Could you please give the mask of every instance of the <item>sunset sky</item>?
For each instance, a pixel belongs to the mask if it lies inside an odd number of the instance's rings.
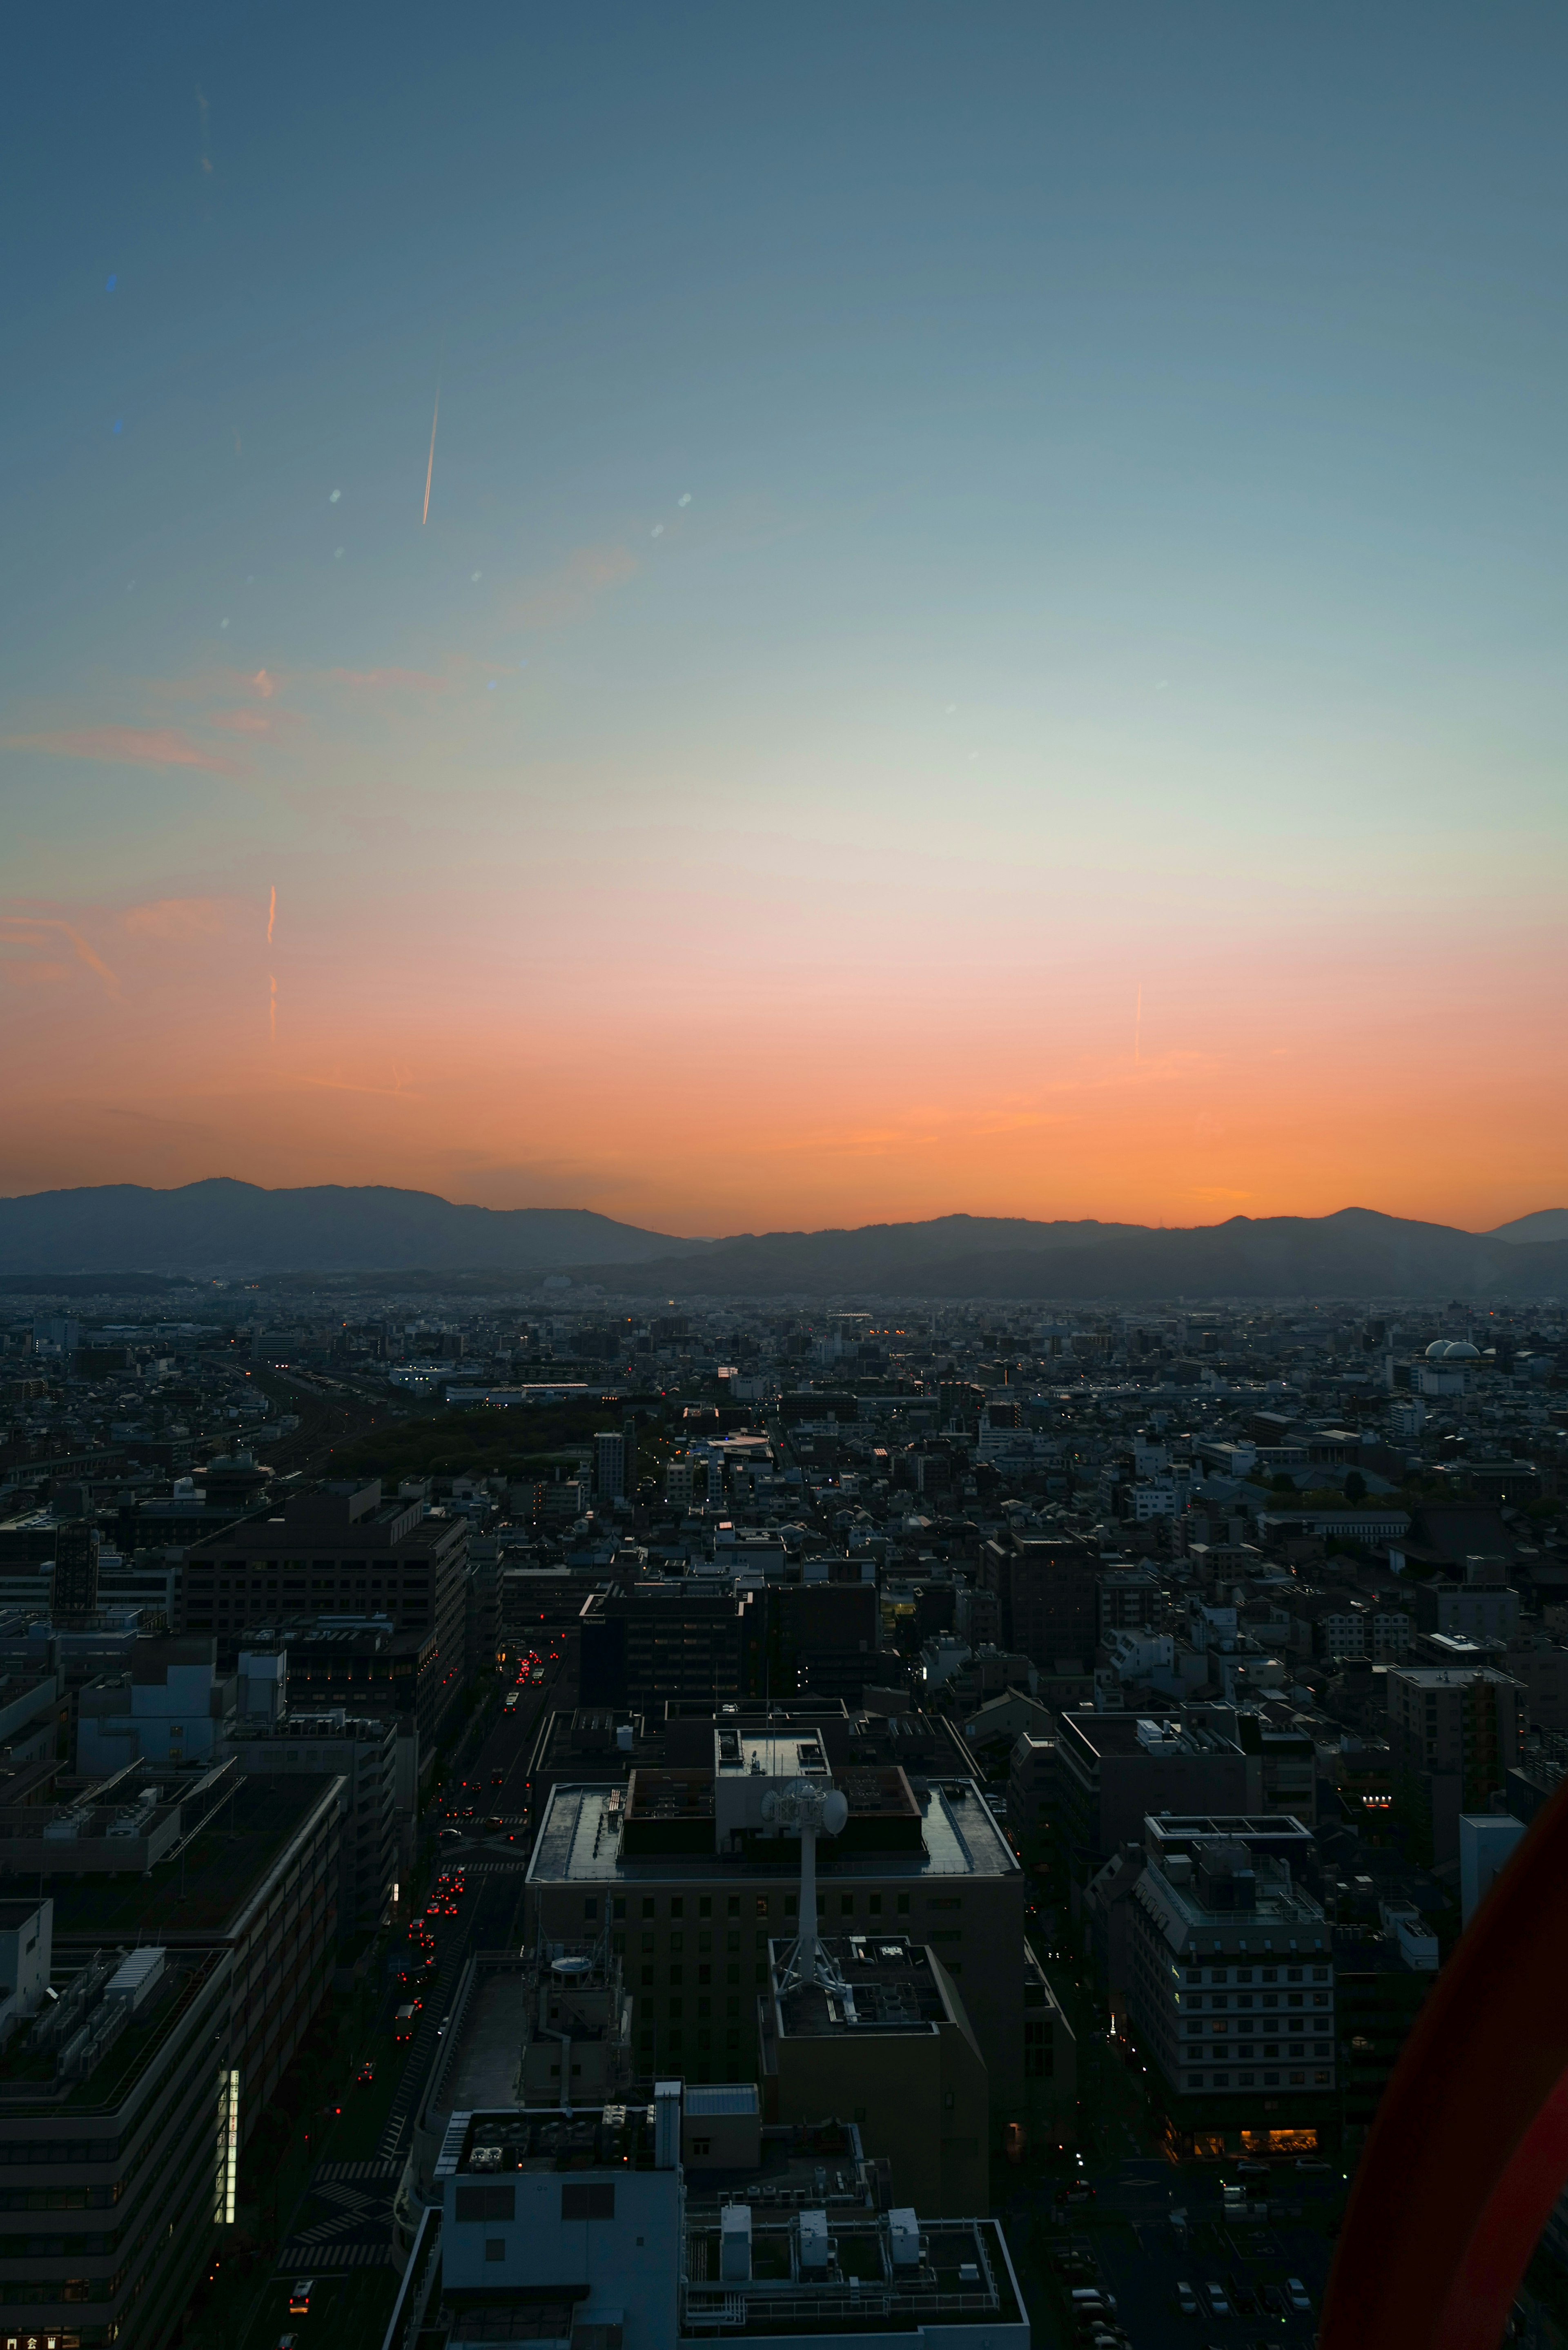
[[[1544,5],[1028,5],[254,6],[205,4],[15,20],[0,167],[9,240],[0,673],[0,1191],[119,1181],[400,1182],[491,1205],[578,1205],[686,1234],[972,1212],[1190,1222],[1362,1205],[1481,1227],[1568,1197],[1564,738],[1568,16]]]

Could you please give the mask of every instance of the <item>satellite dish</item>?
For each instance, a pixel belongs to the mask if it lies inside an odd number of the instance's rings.
[[[836,1836],[841,1833],[846,1824],[849,1809],[846,1798],[841,1790],[834,1788],[826,1794],[823,1803],[822,1825],[826,1833]]]

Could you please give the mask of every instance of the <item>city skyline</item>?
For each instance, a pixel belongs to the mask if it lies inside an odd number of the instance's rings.
[[[481,11],[431,47],[300,21],[299,44],[177,10],[119,47],[78,95],[78,163],[46,208],[47,109],[21,127],[5,168],[33,234],[20,261],[0,713],[8,832],[0,951],[8,1107],[0,1191],[104,1181],[395,1182],[488,1205],[581,1206],[685,1235],[972,1212],[1189,1223],[1364,1204],[1483,1231],[1560,1197],[1564,1145],[1558,259],[1560,24],[1519,13],[1506,40],[1459,13],[1054,16],[1001,8],[740,20],[703,9],[594,30]],[[59,33],[28,26],[18,72],[42,90],[68,72]]]

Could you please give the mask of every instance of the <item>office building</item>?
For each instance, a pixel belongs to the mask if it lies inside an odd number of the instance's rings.
[[[51,1603],[53,1614],[65,1618],[90,1617],[98,1607],[100,1538],[98,1528],[83,1518],[62,1521],[56,1528]]]
[[[894,2200],[928,2209],[981,2213],[989,2210],[990,2086],[983,2059],[956,1986],[930,1949],[897,1933],[861,1933],[820,1940],[821,1979],[800,1979],[786,1967],[794,1938],[771,1944],[769,1980],[761,1998],[761,2074],[766,2119],[805,2124],[838,2109],[854,2119],[866,2154],[888,2161]]]
[[[1234,1738],[1194,1711],[1147,1718],[1075,1710],[1060,1715],[1055,1763],[1057,1795],[1066,1859],[1075,1894],[1123,1844],[1139,1838],[1145,1817],[1157,1812],[1259,1814],[1262,1809],[1262,1757],[1245,1752]]]
[[[119,2343],[153,2350],[168,2341],[210,2257],[218,2228],[234,2220],[234,2179],[244,2088],[231,2041],[234,1952],[223,1948],[177,1950],[145,1942],[128,1953],[112,1948],[55,1965],[56,2000],[13,2037],[0,2097],[6,2209],[26,2217],[0,2236],[0,2292],[9,2341],[82,2345],[82,2350]]]
[[[1055,1671],[1090,1669],[1099,1636],[1099,1557],[1082,1543],[1036,1538],[1012,1530],[987,1541],[981,1553],[979,1579],[982,1587],[998,1595],[1002,1646],[1027,1654],[1038,1666]]]
[[[182,1638],[137,1640],[123,1669],[99,1675],[79,1690],[77,1701],[76,1769],[83,1777],[102,1777],[138,1761],[175,1768],[209,1763],[220,1750],[226,1721],[233,1712],[235,1700],[234,1679],[217,1673],[215,1642],[208,1636]]]
[[[1411,2028],[1438,1973],[1438,1942],[1418,1912],[1407,1903],[1381,1903],[1378,1927],[1358,1930],[1336,1927],[1333,1936],[1340,2093],[1348,2152],[1364,2139]]]
[[[628,1591],[594,1592],[581,1607],[579,1688],[583,1704],[649,1711],[670,1700],[717,1706],[762,1693],[765,1631],[763,1595],[700,1591],[684,1580],[672,1580]]]
[[[819,1841],[816,1858],[817,1913],[831,1934],[893,1932],[933,1947],[959,1991],[993,2084],[1012,2082],[1023,2069],[1023,1880],[1019,1862],[971,1779],[909,1774],[898,1762],[832,1763],[822,1731],[794,1723],[764,1729],[711,1727],[707,1763],[632,1771],[623,1786],[556,1781],[545,1808],[528,1869],[529,1938],[572,1942],[608,1923],[635,2003],[636,2059],[640,2072],[679,2067],[689,2080],[742,2082],[758,2077],[757,1997],[767,1989],[770,1940],[791,1934],[798,1913],[800,1848],[766,1826],[763,1800],[805,1776],[840,1789],[849,1807],[843,1835]]]
[[[1511,1676],[1490,1668],[1403,1664],[1389,1667],[1386,1677],[1387,1731],[1397,1801],[1407,1812],[1417,1856],[1440,1864],[1459,1859],[1459,1819],[1461,1812],[1484,1813],[1520,1760],[1525,1724],[1526,1692]]]
[[[277,1720],[239,1717],[230,1723],[223,1746],[248,1777],[327,1777],[338,1783],[339,1865],[336,1924],[340,1943],[367,1935],[385,1921],[400,1871],[396,1722],[388,1717],[355,1717],[341,1709],[306,1711],[292,1709]]]
[[[860,2152],[854,2126],[763,2134],[760,2165],[708,2178],[695,2147],[724,2133],[732,2116],[696,2112],[705,2094],[685,2092],[680,2080],[655,2080],[649,2093],[579,2116],[531,2107],[453,2115],[436,2172],[441,2201],[423,2215],[388,2334],[389,2344],[419,2339],[433,2350],[499,2339],[573,2342],[584,2350],[669,2350],[723,2334],[794,2350],[846,2336],[895,2335],[917,2350],[949,2337],[967,2350],[1028,2350],[1029,2322],[1001,2226],[990,2219],[929,2217],[907,2207],[878,2209],[875,2168]]]
[[[1321,1906],[1295,1882],[1289,1860],[1251,1847],[1241,1836],[1199,1833],[1180,1840],[1154,1838],[1129,1900],[1128,2019],[1165,2111],[1167,2141],[1173,2155],[1313,2154],[1334,2140],[1338,2118],[1332,1935]]]
[[[85,1965],[104,1950],[158,1942],[174,1958],[228,1953],[228,2043],[243,2085],[240,2134],[247,2135],[296,2053],[332,1982],[339,1879],[340,1786],[337,1778],[246,1779],[232,1758],[205,1772],[163,1773],[135,1763],[109,1785],[63,1807],[0,1810],[0,1870],[12,1878],[45,1877],[53,1896],[56,1963]]]
[[[193,1546],[185,1562],[182,1630],[216,1634],[221,1644],[284,1619],[309,1617],[384,1621],[394,1632],[434,1639],[441,1667],[441,1696],[438,1715],[460,1696],[463,1683],[469,1526],[466,1517],[428,1515],[421,1496],[383,1501],[379,1480],[289,1497],[280,1514],[247,1519]]]

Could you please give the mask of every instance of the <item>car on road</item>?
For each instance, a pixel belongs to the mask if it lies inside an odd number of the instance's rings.
[[[1312,2309],[1311,2300],[1300,2277],[1292,2276],[1285,2279],[1284,2292],[1292,2311],[1296,2314],[1308,2314]]]
[[[1183,2315],[1196,2317],[1199,2314],[1199,2303],[1190,2282],[1178,2280],[1175,2286],[1175,2293],[1179,2311]]]
[[[1058,2189],[1055,2193],[1054,2201],[1059,2206],[1093,2202],[1097,2199],[1096,2189],[1087,2182],[1079,2180]]]
[[[394,2019],[394,2041],[401,2044],[412,2039],[415,2025],[415,2020],[420,2002],[410,2002],[398,2008]]]
[[[276,2350],[297,2350],[298,2336],[291,2332],[285,2332],[278,2336]]]
[[[310,2278],[296,2279],[291,2287],[287,2313],[291,2315],[303,2315],[308,2313],[311,2298],[314,2289],[314,2280]]]
[[[360,2066],[358,2075],[358,2080],[360,2085],[371,2085],[374,2080],[374,2061],[368,2058]]]
[[[1294,2167],[1300,2172],[1329,2174],[1333,2171],[1333,2165],[1325,2160],[1314,2158],[1303,2157],[1297,2158]]]

